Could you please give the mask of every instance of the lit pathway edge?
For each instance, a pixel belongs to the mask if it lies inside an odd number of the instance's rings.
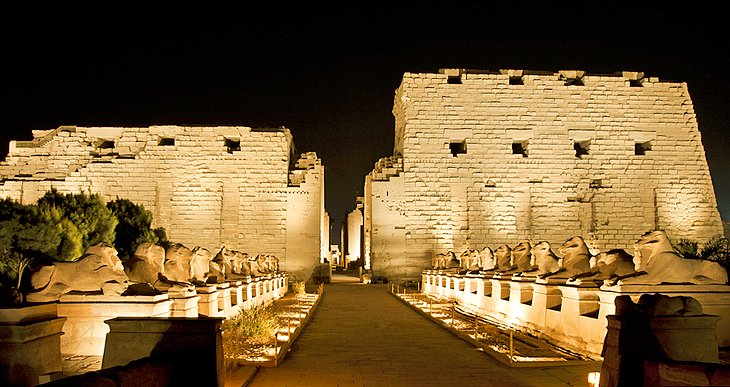
[[[521,368],[526,367],[550,367],[554,366],[561,367],[573,365],[592,365],[600,367],[601,361],[590,360],[573,358],[572,354],[550,351],[562,355],[566,355],[567,359],[561,356],[555,357],[529,358],[521,357],[514,349],[515,339],[515,330],[509,329],[508,349],[500,351],[497,346],[478,339],[478,332],[485,326],[494,326],[475,313],[469,313],[465,310],[458,308],[453,300],[435,299],[417,291],[408,292],[407,288],[397,288],[390,285],[388,293],[409,307],[461,339],[466,341],[479,348],[496,360],[509,367]],[[533,345],[539,341],[531,340]],[[465,324],[465,318],[470,321]],[[546,343],[544,344],[546,348],[550,345]]]
[[[291,319],[287,318],[288,322],[283,328],[289,333],[285,335],[284,340],[280,339],[280,334],[277,332],[274,350],[276,354],[275,358],[265,361],[249,361],[242,359],[234,360],[236,366],[228,368],[225,386],[245,386],[251,381],[261,367],[276,367],[282,362],[289,352],[292,345],[297,339],[314,314],[324,294],[324,287],[320,283],[315,294],[317,296],[311,306],[299,312],[298,317],[298,322],[292,326]]]

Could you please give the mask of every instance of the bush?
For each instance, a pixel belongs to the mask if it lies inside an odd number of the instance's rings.
[[[223,349],[225,357],[238,357],[243,355],[245,347],[250,344],[260,344],[269,342],[279,329],[278,319],[272,307],[257,306],[247,310],[243,310],[239,313],[223,322]]]
[[[37,203],[38,209],[43,213],[47,211],[53,216],[53,211],[59,211],[59,223],[63,229],[64,239],[61,243],[60,254],[56,259],[67,261],[77,259],[91,246],[103,242],[113,245],[115,240],[115,229],[118,223],[118,219],[106,206],[99,194],[63,194],[53,189],[39,199]]]
[[[62,248],[73,249],[75,246],[74,242],[80,242],[79,235],[74,225],[62,219],[59,211],[52,208],[40,208],[34,205],[21,205],[8,199],[0,200],[0,283],[2,287],[20,290],[22,287],[24,272],[34,258],[51,259],[61,253]]]
[[[124,260],[133,256],[138,246],[143,243],[148,242],[159,244],[166,248],[169,246],[164,228],[151,229],[151,225],[153,218],[152,213],[144,208],[142,205],[138,205],[127,199],[117,199],[109,202],[106,206],[118,219],[118,223],[115,228],[116,238],[114,244],[120,258]]]
[[[730,240],[724,236],[716,236],[701,246],[698,242],[684,239],[677,242],[674,247],[677,252],[685,258],[690,259],[699,259],[713,261],[717,262],[730,272]]]
[[[293,282],[292,287],[293,293],[297,295],[302,295],[306,293],[305,287],[305,283],[301,281],[295,281],[297,282]]]

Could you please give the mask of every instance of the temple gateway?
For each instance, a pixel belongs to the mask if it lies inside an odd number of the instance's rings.
[[[617,248],[628,249],[644,232],[663,229],[672,240],[691,239],[701,243],[724,232],[691,98],[685,83],[663,81],[639,72],[623,72],[611,75],[593,75],[580,71],[541,72],[517,70],[485,71],[443,68],[439,73],[406,73],[394,96],[395,136],[394,154],[377,162],[365,181],[363,204],[363,252],[365,264],[376,275],[394,279],[419,279],[423,268],[431,266],[432,257],[441,253],[516,244],[522,241],[548,241],[556,247],[575,235],[583,236],[593,253]]]

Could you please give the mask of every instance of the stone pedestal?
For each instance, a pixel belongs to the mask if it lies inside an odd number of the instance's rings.
[[[218,300],[218,308],[219,314],[216,316],[225,317],[229,317],[232,308],[230,283],[221,283],[216,285],[219,291]]]
[[[64,334],[61,338],[61,353],[66,354],[102,356],[104,351],[104,342],[109,327],[103,321],[117,317],[170,317],[172,302],[167,294],[148,296],[119,296],[97,295],[78,295],[68,294],[61,297],[58,306],[58,315],[67,319],[64,329]]]
[[[499,275],[495,275],[492,279],[489,280],[491,284],[492,292],[491,296],[493,303],[494,308],[496,312],[503,314],[507,313],[509,309],[509,301],[511,293],[509,281],[504,279],[501,279]]]
[[[730,346],[730,285],[702,285],[682,284],[640,285],[633,285],[601,286],[602,293],[601,298],[602,315],[609,315],[615,313],[614,298],[621,295],[628,295],[636,302],[641,295],[647,293],[651,294],[658,293],[670,296],[687,296],[696,299],[702,306],[706,314],[715,315],[720,317],[716,327],[717,342],[720,347]]]
[[[57,304],[43,304],[18,308],[0,309],[0,385],[7,386],[22,386],[35,385],[50,381],[61,374],[62,369],[61,362],[60,340],[64,323],[67,318],[57,317]]]
[[[200,298],[197,294],[195,290],[190,291],[168,291],[169,298],[173,301],[171,306],[170,317],[184,317],[193,318],[198,317],[198,303]]]
[[[662,361],[666,360],[711,363],[718,363],[718,348],[714,333],[719,317],[707,315],[685,317],[681,316],[624,316],[608,315],[607,319],[608,323],[608,332],[605,339],[603,353],[604,359],[601,372],[601,386],[632,386],[644,380],[643,372],[645,360]]]
[[[200,316],[213,317],[222,317],[219,308],[219,302],[218,300],[220,292],[218,290],[217,285],[211,285],[207,286],[200,286],[196,287],[196,292],[199,297],[198,306],[198,313]]]
[[[242,281],[234,281],[229,283],[231,291],[231,307],[237,306],[240,308],[245,300],[244,295],[244,286]]]
[[[202,317],[197,319],[173,318],[116,318],[105,321],[109,327],[102,365],[104,369],[111,367],[124,365],[133,360],[149,357],[166,361],[173,366],[171,385],[212,386],[223,386],[225,381],[225,372],[220,324],[223,319]]]

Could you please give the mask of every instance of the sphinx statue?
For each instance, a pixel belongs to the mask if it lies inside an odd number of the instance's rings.
[[[231,271],[234,278],[247,277],[251,275],[250,258],[249,254],[234,250],[230,250],[233,254],[231,262]]]
[[[574,281],[587,277],[592,280],[597,280],[612,284],[621,279],[631,277],[636,275],[635,265],[633,261],[634,257],[622,249],[613,249],[606,252],[602,252],[593,257],[595,263],[591,265],[591,269],[588,272],[576,275],[571,278]]]
[[[192,275],[191,282],[197,286],[204,286],[207,282],[210,271],[210,262],[212,259],[212,255],[209,250],[198,246],[192,249],[192,257],[190,262]]]
[[[441,259],[440,254],[435,254],[437,255],[433,255],[432,260],[432,265],[431,269],[435,270],[440,269]]]
[[[193,278],[192,266],[191,264],[193,257],[193,251],[181,244],[177,243],[169,247],[165,252],[165,260],[163,268],[163,274],[168,280],[180,283],[190,283]]]
[[[279,259],[274,255],[269,254],[271,255],[267,255],[267,261],[266,259],[267,265],[267,269],[269,273],[277,273],[279,270]]]
[[[260,254],[252,259],[249,258],[249,264],[250,270],[252,274],[258,276],[276,273],[278,270],[278,264],[279,260],[274,255],[268,254]]]
[[[54,262],[48,265],[44,265],[30,275],[31,290],[26,297],[28,302],[45,302],[58,300],[61,296],[73,291],[82,292],[101,292],[105,295],[122,295],[129,286],[129,281],[121,261],[118,257],[116,249],[111,245],[102,242],[87,249],[86,253],[75,261],[69,262]]]
[[[617,315],[637,315],[660,316],[698,316],[703,315],[703,309],[701,304],[694,298],[686,296],[669,296],[662,294],[647,294],[640,295],[638,302],[634,303],[630,296],[624,295],[616,297],[615,302]]]
[[[250,277],[252,275],[256,275],[251,268],[251,259],[249,254],[226,248],[224,245],[210,262],[210,274],[208,282],[222,282],[228,280],[238,280]]]
[[[475,272],[480,269],[480,259],[479,252],[474,249],[468,248],[459,256],[460,266],[459,273]]]
[[[166,254],[164,248],[158,245],[146,241],[138,246],[133,257],[124,261],[124,270],[128,277],[131,284],[130,289],[130,294],[154,294],[170,290],[175,291],[181,291],[192,290],[193,286],[187,281],[177,281],[171,280],[164,275]]]
[[[591,271],[591,262],[592,256],[583,238],[579,236],[574,236],[566,241],[558,248],[563,257],[562,268],[565,269],[571,281]]]
[[[480,266],[484,271],[493,271],[496,267],[496,262],[494,254],[491,248],[486,246],[479,252]]]
[[[441,272],[446,273],[458,273],[461,266],[461,264],[455,253],[452,251],[448,251],[444,256],[442,262]]]
[[[447,267],[447,263],[451,260],[451,252],[446,252],[448,253],[440,253],[434,256],[433,261],[435,264],[435,269],[442,270],[446,268]]]
[[[675,252],[665,232],[658,230],[643,234],[639,240],[634,244],[635,253],[634,258],[637,273],[633,276],[606,283],[610,285],[621,284],[658,284],[665,283],[682,284],[686,283],[699,285],[716,284],[726,284],[728,280],[728,273],[719,263],[705,260],[686,259]]]
[[[546,241],[542,241],[533,246],[532,251],[537,267],[538,278],[543,279],[553,276],[565,270],[560,265],[560,260],[550,248],[550,243]]]
[[[209,272],[208,283],[224,282],[227,277],[228,276],[232,275],[233,259],[234,256],[224,245],[209,263]]]
[[[522,276],[526,273],[531,272],[535,270],[534,266],[534,262],[532,254],[532,248],[530,242],[526,241],[522,241],[512,249],[513,266],[515,266],[514,270],[517,276]]]
[[[495,270],[500,273],[509,271],[513,269],[512,260],[512,248],[505,244],[498,247],[494,252],[496,260],[496,265]]]
[[[163,247],[150,242],[145,242],[138,246],[133,257],[128,259],[124,263],[124,268],[131,282],[136,283],[145,283],[153,286],[160,279],[160,275],[163,271],[165,256],[165,251]]]

